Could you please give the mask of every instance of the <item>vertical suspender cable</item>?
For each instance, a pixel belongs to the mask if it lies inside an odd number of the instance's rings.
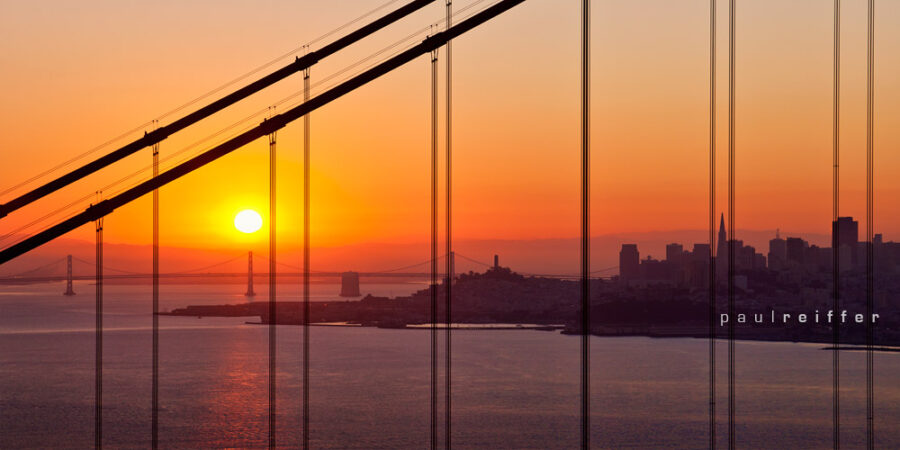
[[[310,66],[322,59],[338,52],[349,46],[424,7],[436,0],[414,0],[361,27],[326,45],[315,52],[295,61],[196,110],[153,132],[152,134],[131,142],[66,174],[44,184],[8,202],[0,204],[0,218],[122,159],[154,143],[162,140],[281,80]],[[281,59],[280,57],[231,82],[167,114],[172,114],[186,107],[260,71]],[[351,25],[395,2],[390,2],[319,38],[315,42]],[[56,168],[68,166],[81,158],[77,157]],[[26,184],[54,171],[54,169],[38,176],[19,186]],[[116,138],[96,150],[120,139]]]
[[[729,197],[728,206],[729,224],[728,239],[728,309],[729,317],[734,317],[735,299],[735,245],[736,241],[735,228],[735,88],[735,0],[730,0],[729,18],[729,152],[728,193]],[[735,449],[735,338],[734,321],[729,321],[728,333],[729,337],[728,357],[729,393],[729,449]]]
[[[0,263],[8,261],[97,218],[152,192],[154,188],[167,184],[251,142],[287,125],[305,115],[392,71],[445,44],[448,39],[460,36],[524,2],[524,0],[501,0],[455,25],[449,31],[439,33],[405,50],[302,104],[298,105],[283,113],[275,116],[267,122],[243,132],[224,142],[182,163],[163,173],[156,179],[144,181],[101,203],[56,224],[0,251]]]
[[[590,220],[590,169],[589,165],[590,143],[590,117],[589,113],[590,103],[590,45],[590,0],[582,0],[582,84],[581,125],[582,129],[581,150],[581,204],[582,208],[581,215],[581,319],[581,436],[582,448],[590,448],[590,382],[589,378],[590,364],[589,344],[590,328]]]
[[[268,134],[269,150],[269,257],[269,324],[268,328],[269,378],[268,388],[269,404],[269,448],[275,448],[276,444],[276,334],[276,222],[276,131]]]
[[[310,133],[310,114],[305,114],[304,119],[304,167],[303,228],[304,232],[303,240],[303,334],[302,401],[303,405],[302,418],[303,423],[302,440],[303,449],[309,449],[309,364],[310,346],[309,342],[310,336],[309,324],[310,298],[310,282],[309,278],[310,270],[310,155],[311,148]],[[304,102],[308,101],[310,96],[310,72],[307,68],[304,72]]]
[[[451,310],[452,300],[451,293],[453,278],[453,264],[454,260],[452,250],[452,40],[448,40],[446,47],[446,149],[445,175],[446,179],[446,248],[445,273],[446,271],[445,296],[446,334],[445,339],[445,449],[451,448],[451,350],[451,325],[452,321]],[[446,0],[446,30],[452,26],[452,0]]]
[[[95,220],[96,244],[96,248],[95,289],[96,293],[95,314],[95,448],[99,449],[102,448],[102,380],[103,304],[103,218]]]
[[[839,120],[840,102],[840,0],[834,0],[834,33],[833,116],[833,224],[832,228],[833,286],[833,311],[840,311],[840,259],[839,220],[840,174],[839,170],[840,156],[840,124]],[[833,446],[835,450],[840,448],[840,352],[839,348],[840,340],[840,332],[839,321],[832,324],[833,342],[832,360],[833,366]]]
[[[155,189],[152,196],[152,223],[153,228],[152,271],[152,373],[151,413],[152,417],[151,422],[151,447],[154,449],[158,448],[158,421],[159,377],[159,259],[159,191]],[[153,178],[157,177],[159,173],[159,143],[152,145],[153,169]]]
[[[716,443],[716,419],[715,415],[716,405],[716,331],[715,327],[716,305],[716,270],[714,249],[716,248],[715,237],[715,197],[716,161],[715,157],[716,141],[716,0],[710,0],[710,57],[709,132],[709,263],[708,271],[709,283],[709,427],[709,448],[714,450]]]
[[[431,449],[436,448],[437,444],[437,320],[437,279],[438,275],[437,246],[437,228],[438,216],[437,211],[438,183],[437,179],[438,163],[438,137],[437,82],[438,70],[437,63],[438,49],[431,51],[431,403]]]
[[[868,11],[867,92],[867,235],[867,275],[866,306],[867,310],[866,333],[867,416],[867,449],[874,449],[874,332],[872,320],[874,309],[874,166],[874,6],[874,0],[868,0]]]

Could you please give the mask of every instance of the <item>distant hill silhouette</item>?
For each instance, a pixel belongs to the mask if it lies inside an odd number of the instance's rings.
[[[579,238],[552,238],[527,240],[501,239],[454,240],[456,253],[490,265],[494,254],[500,255],[501,264],[523,273],[558,274],[578,274]],[[327,271],[355,270],[360,271],[381,271],[427,261],[429,257],[428,242],[406,244],[394,243],[364,243],[333,247],[314,247],[312,251],[313,269]],[[665,259],[665,244],[676,242],[683,244],[686,250],[691,249],[694,243],[704,243],[709,238],[706,230],[663,231],[620,233],[592,237],[592,270],[600,270],[617,266],[619,249],[623,243],[637,243],[642,259],[651,255],[657,259]],[[242,252],[234,250],[196,249],[162,246],[161,251],[162,272],[175,272],[188,270],[236,258],[232,263],[217,267],[216,271],[246,271],[246,260],[239,258]],[[86,261],[94,261],[94,242],[62,238],[47,244],[0,267],[0,276],[8,276],[36,268],[71,254]],[[106,266],[138,272],[151,271],[150,244],[142,245],[107,243],[104,249]],[[737,237],[764,254],[768,249],[768,240],[775,236],[775,230],[738,230]],[[300,267],[301,255],[299,248],[279,248],[278,262]],[[782,232],[782,236],[798,236],[820,246],[830,246],[830,236],[823,234]],[[472,270],[483,270],[485,267],[457,256],[457,272]],[[76,264],[76,274],[92,274],[92,268]],[[266,248],[264,244],[251,250],[262,256],[266,256]],[[603,277],[618,274],[615,269],[596,274]],[[291,271],[287,266],[279,266],[279,270]],[[410,270],[427,271],[426,266]],[[265,270],[257,265],[257,271]]]

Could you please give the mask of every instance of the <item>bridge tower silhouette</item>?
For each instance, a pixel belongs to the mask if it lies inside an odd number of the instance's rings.
[[[254,297],[256,294],[253,288],[253,255],[251,250],[248,254],[248,273],[247,286],[247,290],[244,295],[248,297]]]
[[[154,122],[154,130],[130,142],[0,205],[0,219],[20,209],[146,148],[154,151],[153,177],[128,187],[111,197],[92,203],[84,210],[0,250],[0,264],[5,263],[84,225],[95,223],[96,245],[95,412],[95,445],[99,449],[103,442],[102,374],[103,338],[103,217],[149,193],[154,193],[153,229],[154,233],[154,313],[157,307],[158,253],[158,198],[155,193],[162,187],[197,170],[265,136],[270,137],[270,197],[269,312],[269,448],[276,447],[274,295],[275,286],[274,179],[274,138],[275,132],[304,117],[304,140],[309,140],[309,114],[393,71],[426,55],[431,54],[432,100],[431,205],[432,243],[431,271],[431,448],[437,448],[438,406],[437,395],[438,383],[436,325],[438,270],[437,261],[438,201],[437,50],[446,44],[449,57],[449,45],[452,40],[500,16],[526,0],[499,0],[464,16],[460,22],[453,23],[452,0],[445,0],[447,16],[444,29],[438,32],[440,23],[431,26],[426,37],[326,89],[309,99],[308,75],[311,66],[437,0],[412,0],[402,6],[316,50],[295,57],[294,61],[161,127]],[[267,117],[259,125],[245,130],[159,173],[156,155],[159,143],[167,138],[293,74],[302,72],[304,76],[304,100],[281,113]],[[309,310],[309,143],[304,147],[304,312]],[[153,382],[151,441],[154,448],[158,445],[156,419],[158,415],[158,320],[153,320]],[[308,382],[309,334],[307,325],[303,333],[303,448],[309,448]],[[588,448],[589,403],[586,376],[589,365],[587,346],[582,344],[582,448]],[[447,234],[450,235],[450,81],[451,70],[448,56],[447,73]],[[445,412],[445,444],[450,448],[450,338],[448,325]],[[449,325],[450,286],[453,270],[452,244],[447,239],[447,321]],[[587,322],[587,282],[589,271],[586,262],[583,267],[582,320]],[[582,147],[582,189],[587,193],[587,140],[585,136]],[[253,297],[253,253],[248,251],[248,279],[246,297]],[[582,241],[587,242],[588,226],[585,218],[582,228]],[[586,343],[588,326],[582,326],[582,339]],[[583,211],[589,210],[585,194],[582,200]],[[586,17],[588,0],[584,0],[582,15]],[[584,245],[583,261],[587,261],[588,247]],[[424,30],[405,40],[417,39]],[[589,36],[585,20],[583,36]],[[588,124],[586,112],[581,123]],[[586,71],[587,57],[581,61]],[[304,322],[308,325],[308,314],[304,314]],[[583,87],[589,78],[583,76]],[[588,111],[584,100],[582,111]],[[461,14],[468,6],[456,12]]]
[[[67,286],[66,290],[63,295],[68,296],[72,296],[76,295],[73,289],[73,276],[72,261],[73,263],[72,255],[67,255]]]

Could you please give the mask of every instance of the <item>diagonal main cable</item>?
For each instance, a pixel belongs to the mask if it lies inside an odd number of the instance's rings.
[[[142,149],[157,143],[182,130],[246,98],[255,93],[315,64],[320,60],[337,52],[433,2],[434,0],[415,0],[321,48],[296,59],[291,63],[200,108],[125,145],[109,153],[11,200],[0,205],[0,218],[112,164]]]

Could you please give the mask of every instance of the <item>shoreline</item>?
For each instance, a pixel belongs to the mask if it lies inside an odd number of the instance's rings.
[[[544,325],[534,324],[512,325],[502,325],[484,324],[485,326],[467,326],[451,327],[451,331],[503,331],[522,330],[545,331],[558,331],[561,336],[580,336],[580,333],[572,331],[561,325]],[[657,332],[592,332],[590,336],[599,337],[642,337],[654,339],[687,338],[709,340],[709,334],[687,333],[677,333],[670,329]],[[829,340],[800,339],[792,340],[766,336],[743,336],[735,338],[735,341],[746,342],[766,342],[825,345],[818,350],[835,350],[833,342]],[[313,323],[308,326],[325,327],[369,328],[400,330],[431,330],[429,324],[410,326],[381,326],[357,323]],[[837,350],[846,351],[867,351],[865,344],[845,343],[837,346]],[[877,344],[871,349],[877,352],[900,353],[900,346],[894,346],[886,344]],[[248,322],[244,324],[253,325],[269,325],[264,322]],[[726,336],[716,336],[716,341],[729,341]],[[445,324],[437,324],[436,330],[447,330]],[[304,326],[300,324],[286,324],[282,323],[277,325]]]
[[[512,330],[561,331],[567,328],[563,325],[519,324],[512,325],[494,324],[483,324],[484,326],[464,326],[467,325],[483,325],[481,324],[456,324],[459,326],[453,326],[449,327],[451,331]],[[418,324],[398,326],[382,326],[348,322],[346,323],[310,323],[309,326],[326,327],[370,328],[387,329],[420,330],[432,330],[431,324]],[[448,328],[445,323],[439,323],[434,328],[438,330],[447,330]],[[266,322],[254,322],[246,321],[245,324],[250,325],[270,325]],[[280,323],[276,325],[303,326],[302,324],[290,324]]]

